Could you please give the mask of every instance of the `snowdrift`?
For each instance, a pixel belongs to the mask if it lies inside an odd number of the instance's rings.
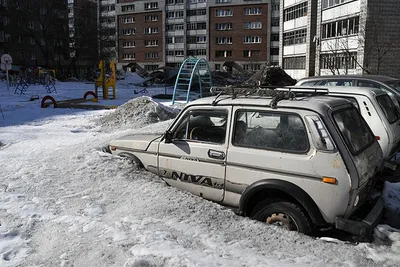
[[[140,127],[152,123],[168,120],[174,118],[178,114],[179,110],[170,108],[152,100],[150,97],[140,97],[131,100],[120,106],[114,111],[105,115],[98,120],[97,124],[104,128],[119,128],[119,129],[135,125]]]

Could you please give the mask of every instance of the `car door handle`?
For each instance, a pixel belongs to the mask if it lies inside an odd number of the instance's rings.
[[[218,151],[210,149],[208,152],[208,156],[211,158],[220,159],[224,159],[225,157],[225,153],[221,151]]]

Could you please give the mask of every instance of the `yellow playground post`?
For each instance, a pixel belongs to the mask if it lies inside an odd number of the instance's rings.
[[[99,78],[95,81],[95,92],[99,98],[98,89],[100,87],[102,87],[102,95],[103,99],[109,99],[109,90],[108,92],[109,86],[113,88],[112,94],[113,92],[113,97],[111,98],[115,99],[116,97],[116,69],[114,60],[113,59],[110,63],[111,74],[109,78],[105,79],[105,65],[103,60],[101,60],[99,64],[100,74]]]

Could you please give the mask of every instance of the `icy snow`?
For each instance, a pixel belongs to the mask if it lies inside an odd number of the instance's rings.
[[[0,266],[121,266],[128,267],[151,266],[319,266],[400,266],[400,234],[388,226],[379,226],[391,243],[387,245],[361,243],[353,245],[327,238],[316,239],[270,226],[236,215],[231,211],[219,205],[167,186],[157,177],[147,172],[139,170],[123,159],[101,152],[101,147],[114,138],[130,133],[162,133],[169,125],[174,112],[147,98],[131,99],[140,96],[133,93],[135,87],[129,84],[137,82],[132,78],[118,83],[116,100],[103,101],[104,104],[125,104],[116,110],[106,111],[41,108],[39,101],[26,102],[32,94],[46,95],[44,88],[37,86],[30,87],[25,96],[14,95],[12,89],[7,91],[5,84],[0,84],[0,103],[5,118],[0,117],[0,141],[4,143],[0,148]],[[57,83],[58,94],[53,96],[57,99],[82,97],[85,91],[93,89],[93,85],[82,83]],[[148,88],[149,94],[161,89]]]

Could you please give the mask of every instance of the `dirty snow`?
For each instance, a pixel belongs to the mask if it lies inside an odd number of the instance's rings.
[[[98,119],[97,124],[105,128],[109,128],[114,129],[117,127],[123,127],[127,128],[132,126],[134,123],[137,126],[142,126],[147,124],[152,123],[168,120],[174,118],[178,114],[179,110],[175,109],[162,105],[157,102],[153,101],[150,97],[143,96],[131,100],[123,104],[116,109],[116,111],[107,114]]]
[[[159,114],[164,112],[164,108],[155,109],[152,100],[143,106],[144,99],[134,101],[136,110],[130,116],[120,115],[124,107],[111,111],[99,111],[68,109],[40,109],[37,101],[25,102],[30,96],[18,96],[7,90],[4,84],[0,84],[0,104],[3,108],[4,119],[0,117],[0,141],[5,145],[0,147],[0,169],[2,174],[0,182],[0,266],[121,266],[128,267],[151,266],[321,266],[378,266],[391,267],[400,266],[400,233],[388,226],[382,225],[377,230],[388,242],[355,245],[327,238],[316,239],[270,226],[236,215],[231,211],[219,205],[167,186],[157,177],[147,172],[141,171],[122,159],[100,151],[101,147],[114,138],[130,133],[162,133],[172,120],[160,121],[170,117]],[[57,83],[58,97],[79,97],[92,86],[81,83]],[[124,103],[136,97],[131,86],[121,83],[117,89],[117,101]],[[43,96],[43,89],[38,87],[29,88],[29,94],[37,93]],[[157,114],[155,120],[144,118],[149,111]],[[104,125],[98,123],[104,119]]]

